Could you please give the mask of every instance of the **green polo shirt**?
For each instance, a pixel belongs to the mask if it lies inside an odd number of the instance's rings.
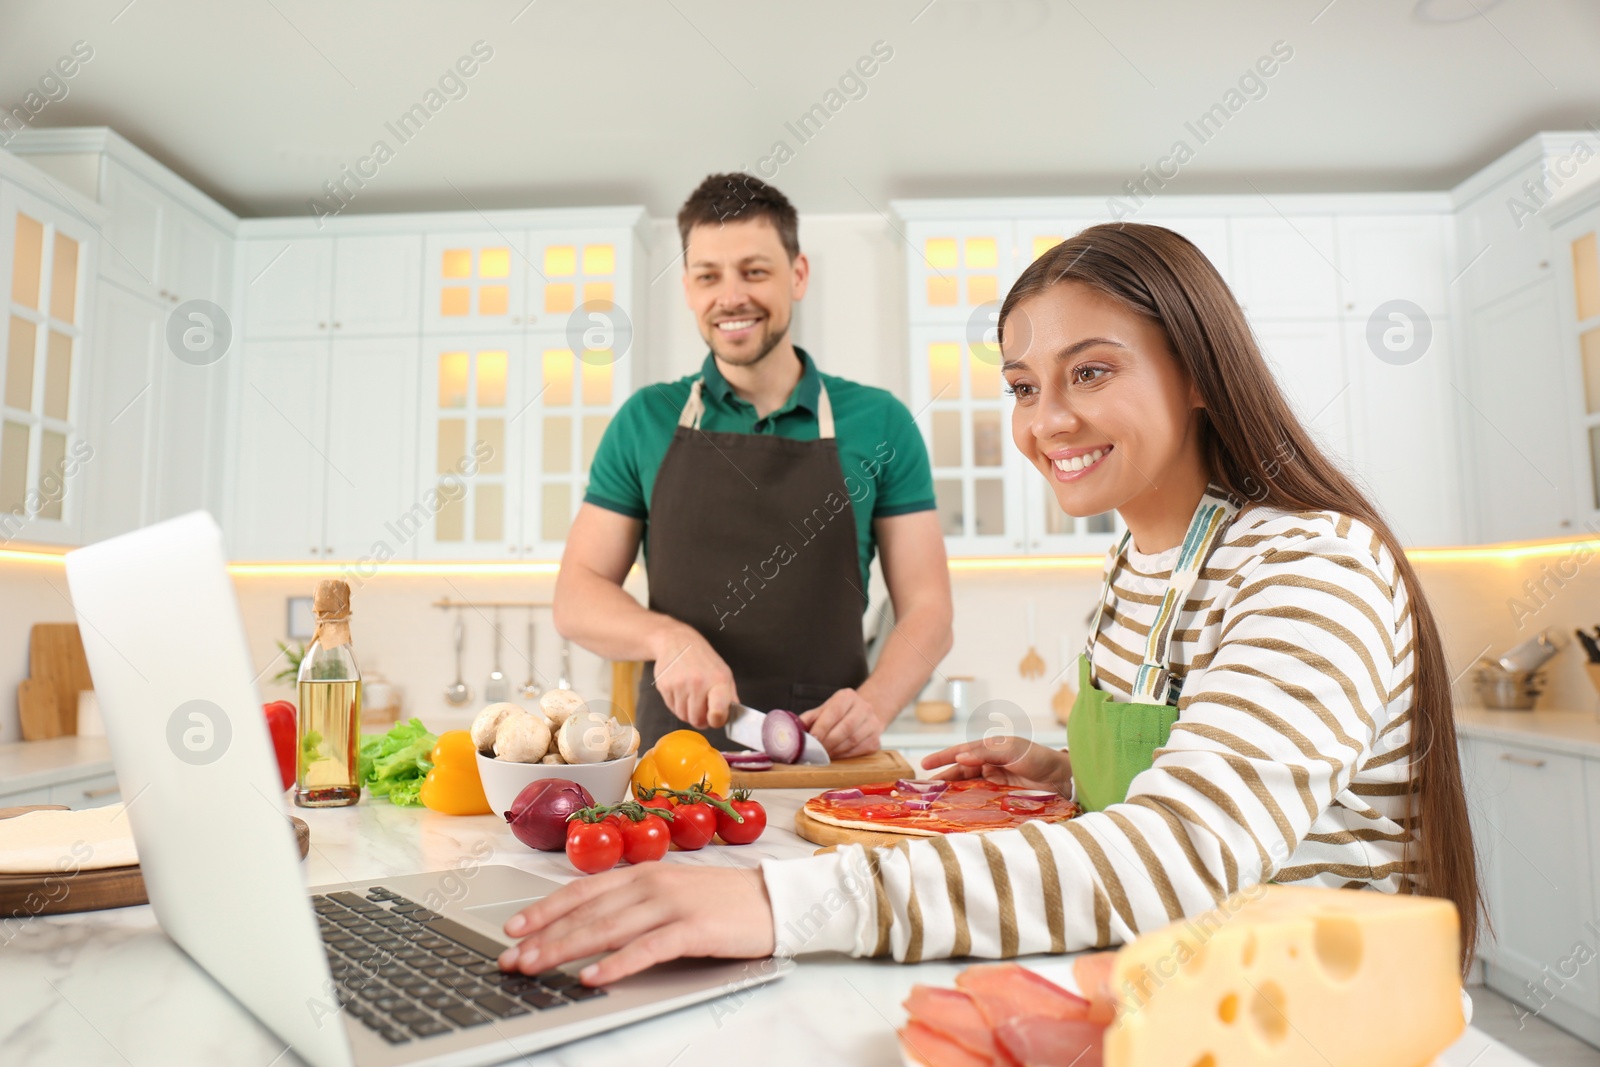
[[[709,354],[699,373],[637,390],[621,407],[597,448],[584,501],[645,522],[645,552],[648,561],[649,506],[655,481],[695,379],[704,377],[702,429],[707,431],[774,435],[797,440],[816,440],[819,436],[816,408],[820,384],[825,382],[832,407],[838,451],[855,517],[862,591],[866,591],[869,569],[875,550],[872,520],[936,508],[930,463],[921,434],[907,408],[890,392],[819,372],[805,351],[797,349],[803,364],[802,377],[783,406],[761,419],[752,405],[736,395]]]

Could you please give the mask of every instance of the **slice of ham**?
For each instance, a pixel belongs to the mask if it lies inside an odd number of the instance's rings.
[[[1102,1067],[1104,1026],[1085,1020],[1067,1020],[1038,1017],[1015,1017],[999,1025],[994,1035],[1007,1063],[1022,1067]]]
[[[903,1006],[911,1019],[939,1032],[987,1061],[993,1061],[998,1055],[990,1026],[970,996],[964,991],[918,984],[913,987]]]
[[[898,1032],[901,1047],[907,1061],[920,1067],[994,1067],[995,1059],[977,1055],[965,1047],[919,1020],[913,1019]]]
[[[1081,992],[1090,1002],[1089,1020],[1103,1026],[1111,1024],[1115,1016],[1115,1002],[1111,987],[1111,979],[1116,952],[1106,951],[1079,956],[1073,963],[1073,974]]]
[[[1089,1017],[1090,1002],[1056,985],[1035,972],[1013,963],[972,965],[956,977],[956,986],[970,995],[991,1028],[1017,1016],[1038,1017],[1068,1021],[1083,1021]]]

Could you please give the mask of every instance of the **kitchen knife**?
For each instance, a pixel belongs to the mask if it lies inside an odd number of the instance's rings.
[[[1575,633],[1585,652],[1590,663],[1600,663],[1600,644],[1597,644],[1596,639],[1583,630],[1579,629]]]
[[[741,705],[730,705],[728,720],[723,728],[729,739],[757,751],[764,751],[762,731],[766,713]],[[831,764],[831,758],[819,740],[807,733],[803,735],[804,747],[798,763],[812,765],[825,766]]]

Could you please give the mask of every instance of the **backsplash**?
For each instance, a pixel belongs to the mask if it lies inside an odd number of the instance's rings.
[[[1584,657],[1572,639],[1572,628],[1600,624],[1600,565],[1575,547],[1569,552],[1494,559],[1477,550],[1460,556],[1431,552],[1418,563],[1454,671],[1458,672],[1457,701],[1473,704],[1471,666],[1480,654],[1501,651],[1548,626],[1565,648],[1546,669],[1546,690],[1536,707],[1597,711],[1600,702],[1583,669]],[[1049,699],[1083,642],[1100,580],[1098,564],[1066,567],[1010,567],[953,573],[955,646],[938,668],[940,676],[965,675],[977,679],[974,702],[1005,700],[1035,718],[1050,718]],[[437,601],[549,601],[555,577],[546,575],[420,575],[384,573],[354,585],[352,630],[364,673],[380,673],[403,689],[405,711],[437,729],[466,725],[478,705],[492,662],[492,609],[467,607],[463,673],[475,696],[463,709],[449,706],[442,693],[454,677],[453,612],[431,606]],[[35,622],[73,621],[65,578],[59,562],[0,561],[0,674],[0,741],[19,740],[15,689],[27,673],[28,631]],[[292,687],[268,680],[283,664],[275,642],[287,639],[287,598],[311,594],[317,576],[302,574],[246,574],[234,579],[263,698],[292,697]],[[525,650],[526,610],[502,609],[501,665],[515,689],[530,669]],[[547,609],[536,612],[535,678],[542,687],[553,687],[559,668],[559,642]],[[602,659],[574,646],[572,664],[574,683],[587,698],[610,697],[611,671]],[[1028,601],[1036,605],[1034,645],[1047,666],[1041,678],[1021,678],[1018,666],[1029,648]],[[627,586],[642,599],[644,579],[635,571]],[[875,602],[883,593],[875,580]]]

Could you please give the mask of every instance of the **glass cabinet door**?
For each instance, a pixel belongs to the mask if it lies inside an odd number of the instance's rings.
[[[560,333],[571,337],[589,333],[589,341],[573,340],[567,347],[615,348],[602,334],[632,333],[632,236],[629,230],[600,229],[578,230],[534,230],[529,234],[528,309],[527,323],[541,332]]]
[[[524,555],[530,558],[559,558],[571,523],[583,498],[593,457],[614,413],[627,395],[626,361],[608,349],[568,347],[565,334],[541,333],[529,336],[529,376],[526,402],[527,414],[522,432],[527,463],[522,474]]]
[[[1563,314],[1571,339],[1568,344],[1575,352],[1578,369],[1579,422],[1583,458],[1587,461],[1589,476],[1579,493],[1582,510],[1592,513],[1600,510],[1600,207],[1588,212],[1566,231],[1566,253],[1570,258],[1568,304]]]
[[[9,190],[0,200],[0,263],[6,269],[6,327],[0,334],[0,455],[0,536],[58,540],[67,536],[76,520],[77,502],[70,491],[84,458],[80,453],[82,342],[88,228],[58,216],[57,209],[19,192]]]
[[[908,258],[908,292],[911,324],[963,324],[974,322],[974,329],[981,330],[983,320],[991,321],[1016,274],[1013,223],[1007,219],[990,222],[919,221],[906,226],[911,249]]]
[[[425,244],[424,267],[425,288],[424,323],[425,332],[456,334],[467,332],[518,331],[524,326],[526,289],[530,266],[524,232],[489,232],[429,235]]]
[[[505,334],[424,339],[424,433],[419,449],[423,463],[420,555],[433,558],[501,559],[518,556],[522,534],[518,478],[522,455],[517,443],[523,421],[532,417],[522,402],[525,350],[522,337]]]

